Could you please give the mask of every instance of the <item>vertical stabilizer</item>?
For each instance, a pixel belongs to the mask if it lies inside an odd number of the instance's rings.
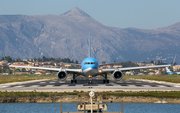
[[[172,72],[167,68],[169,67],[166,67],[166,71],[167,73]]]
[[[89,52],[88,57],[91,57],[91,42],[90,35],[90,31],[89,34]]]

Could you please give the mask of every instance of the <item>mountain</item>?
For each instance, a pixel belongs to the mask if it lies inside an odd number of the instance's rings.
[[[18,58],[19,57],[23,59],[26,58],[42,57],[42,56],[59,58],[58,57],[64,58],[68,57],[75,60],[81,61],[88,56],[88,41],[89,31],[91,34],[91,47],[92,57],[96,58],[100,62],[105,61],[109,62],[120,61],[133,61],[138,62],[145,61],[158,60],[162,60],[169,63],[173,61],[173,58],[176,52],[177,54],[177,58],[176,62],[180,62],[179,56],[180,42],[180,22],[167,27],[147,30],[148,29],[126,28],[125,29],[106,26],[95,20],[89,15],[77,7],[61,15],[36,15],[32,16],[24,15],[0,15],[0,55],[3,56],[3,54],[8,55],[14,58]]]

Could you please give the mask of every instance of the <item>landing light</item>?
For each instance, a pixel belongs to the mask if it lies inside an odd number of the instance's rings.
[[[87,76],[90,78],[93,76],[89,75]]]
[[[101,71],[103,70],[99,70],[99,73],[103,72]]]

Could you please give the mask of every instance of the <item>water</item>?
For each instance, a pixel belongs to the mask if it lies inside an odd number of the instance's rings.
[[[60,113],[60,103],[9,103],[4,103],[0,104],[0,113]],[[180,113],[180,104],[159,104],[141,103],[124,103],[124,113]],[[73,112],[77,111],[77,103],[63,103],[62,108],[63,106],[63,112]],[[121,103],[108,103],[108,111],[115,111],[113,112],[121,111]]]

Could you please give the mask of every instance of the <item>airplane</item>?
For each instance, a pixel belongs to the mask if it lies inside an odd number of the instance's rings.
[[[114,79],[117,80],[121,80],[123,77],[123,72],[121,71],[126,71],[140,69],[157,68],[161,68],[170,66],[172,65],[160,65],[150,66],[132,67],[122,68],[104,69],[99,69],[100,66],[106,65],[108,64],[105,64],[99,65],[98,61],[95,58],[91,57],[91,45],[90,32],[89,34],[89,46],[88,57],[83,60],[81,64],[77,64],[77,65],[81,65],[81,69],[71,69],[53,68],[40,67],[28,66],[20,66],[10,65],[9,67],[29,68],[32,69],[46,70],[53,71],[57,71],[57,78],[61,80],[66,80],[68,74],[73,74],[73,79],[72,77],[71,83],[77,83],[77,76],[81,75],[89,78],[96,77],[94,76],[100,75],[104,77],[103,83],[109,83],[109,81],[107,77],[107,74],[110,73],[112,74]]]
[[[168,69],[168,67],[166,67],[166,73],[171,75],[174,74],[180,74],[180,72],[173,72]]]

